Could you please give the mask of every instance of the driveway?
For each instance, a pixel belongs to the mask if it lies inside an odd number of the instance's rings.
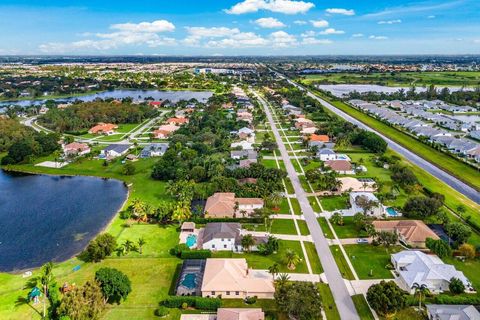
[[[339,312],[341,319],[350,320],[360,319],[349,293],[331,252],[327,241],[318,223],[316,214],[314,212],[300,183],[299,177],[292,164],[288,153],[284,143],[276,126],[274,120],[267,104],[256,92],[253,92],[263,106],[277,143],[289,177],[291,181],[306,222],[310,232],[327,279]]]

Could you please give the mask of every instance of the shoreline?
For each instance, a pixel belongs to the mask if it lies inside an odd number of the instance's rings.
[[[35,175],[39,175],[61,177],[88,177],[93,178],[114,180],[122,183],[127,190],[125,199],[118,208],[114,212],[111,218],[107,222],[104,226],[99,229],[92,238],[92,240],[100,234],[106,232],[109,227],[111,227],[115,220],[123,210],[130,198],[131,194],[131,184],[127,184],[127,182],[119,179],[107,177],[87,175],[75,174],[65,174],[43,173],[34,172],[27,170],[21,170],[17,168],[7,168],[0,166],[0,170],[2,170],[6,172],[24,174]],[[42,267],[43,263],[42,265],[18,270],[17,269],[10,271],[0,271],[0,274],[3,273],[14,275],[20,275],[25,272],[29,271],[33,271]],[[87,247],[90,240],[80,251],[74,254],[68,258],[64,260],[60,261],[51,261],[55,264],[60,264],[77,257],[79,253],[80,253]],[[114,237],[117,238],[118,234]]]

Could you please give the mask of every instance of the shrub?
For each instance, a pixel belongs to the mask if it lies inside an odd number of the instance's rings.
[[[103,233],[105,234],[101,234],[91,241],[87,247],[80,255],[81,259],[87,262],[99,262],[105,258],[113,253],[117,246],[115,237],[107,233]]]
[[[169,309],[163,306],[161,306],[155,310],[154,314],[158,317],[164,317],[168,315],[169,315],[170,312]]]
[[[458,250],[461,256],[463,256],[467,259],[471,259],[475,258],[476,253],[475,248],[473,245],[466,243],[465,243],[461,245]]]
[[[188,251],[191,249],[185,244],[177,244],[177,245],[169,250],[169,253],[174,256],[180,257],[182,252],[184,251]]]
[[[251,305],[251,304],[255,304],[256,303],[258,298],[256,297],[258,296],[252,296],[254,297],[249,297],[245,298],[245,303]]]
[[[460,279],[454,277],[450,279],[449,288],[450,292],[454,294],[459,294],[464,293],[465,289],[465,287],[463,283]]]
[[[463,305],[476,305],[480,304],[480,296],[474,295],[463,295],[459,296],[445,295],[437,295],[439,296],[435,296],[434,301],[435,304],[442,304]]]
[[[190,251],[182,251],[180,254],[180,258],[183,259],[204,259],[211,258],[212,254],[210,250],[192,250]]]
[[[203,310],[216,310],[221,307],[222,303],[221,299],[217,298],[209,298],[190,296],[170,296],[162,302],[163,306],[170,308],[183,308],[184,303],[188,307],[192,307]]]

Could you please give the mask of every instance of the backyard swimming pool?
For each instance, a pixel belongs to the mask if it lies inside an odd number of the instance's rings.
[[[387,207],[386,210],[388,216],[392,217],[396,217],[400,215],[393,207]]]
[[[189,274],[185,274],[182,281],[181,280],[181,285],[185,287],[186,288],[191,290],[196,288],[197,282],[196,280],[197,276],[195,273],[187,273]]]
[[[186,245],[190,248],[195,247],[197,242],[197,236],[195,234],[192,234],[188,235],[188,236],[186,240]]]

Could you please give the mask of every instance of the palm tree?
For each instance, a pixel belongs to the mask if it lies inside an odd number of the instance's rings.
[[[283,199],[279,192],[275,192],[271,194],[270,194],[267,200],[267,204],[268,202],[272,207],[272,209],[277,209],[278,207],[281,203]]]
[[[179,203],[174,210],[172,214],[172,219],[178,221],[180,225],[183,221],[190,219],[189,218],[191,217],[191,211],[189,205],[186,203]]]
[[[135,199],[133,199],[131,206],[132,213],[137,219],[137,220],[144,215],[145,211],[145,203],[137,198]]]
[[[293,270],[295,270],[297,265],[302,261],[302,260],[298,254],[294,251],[290,249],[288,249],[285,254],[284,259],[288,269]]]
[[[142,251],[143,247],[146,243],[145,239],[142,237],[140,238],[139,238],[137,242],[139,247],[139,253],[142,254]]]
[[[413,282],[412,289],[416,290],[415,291],[414,296],[418,296],[419,298],[419,309],[421,312],[422,308],[421,304],[422,300],[422,296],[425,296],[428,292],[429,290],[426,284],[420,284],[416,282],[414,284]]]
[[[290,276],[288,274],[284,273],[280,274],[279,275],[276,281],[277,285],[281,287],[282,286],[286,284],[290,279]]]
[[[279,265],[276,263],[275,263],[269,267],[268,270],[271,275],[272,273],[273,280],[275,280],[275,276],[279,273]]]
[[[46,302],[48,294],[49,286],[53,279],[53,272],[52,274],[53,268],[53,262],[49,262],[42,266],[42,268],[40,278],[43,290],[44,297],[43,302],[43,319],[47,318],[46,317]]]
[[[248,252],[250,252],[251,247],[255,244],[255,241],[252,235],[251,234],[247,234],[242,237],[241,242],[242,247]]]
[[[124,250],[125,253],[129,253],[133,247],[134,245],[132,241],[127,239],[123,244]]]
[[[342,214],[338,212],[335,212],[331,217],[330,219],[331,223],[335,224],[336,225],[342,226],[344,223]]]

